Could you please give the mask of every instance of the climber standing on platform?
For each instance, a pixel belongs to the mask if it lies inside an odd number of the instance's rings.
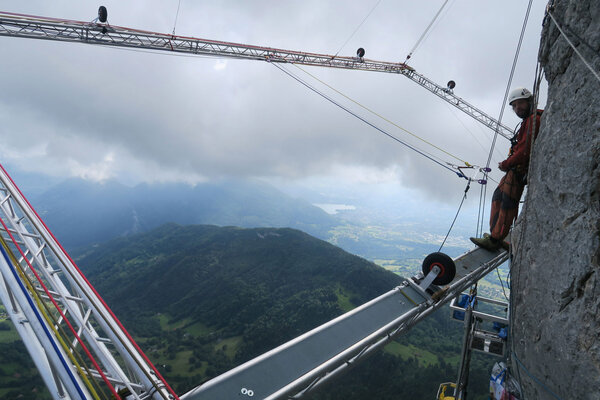
[[[483,238],[470,238],[470,240],[478,246],[494,252],[501,247],[508,249],[508,244],[504,240],[507,236],[513,222],[517,217],[519,202],[526,184],[529,161],[532,143],[538,133],[540,125],[540,116],[544,110],[534,110],[533,97],[532,93],[526,88],[516,88],[510,92],[508,101],[515,113],[523,120],[518,130],[511,140],[511,146],[508,158],[498,164],[498,168],[506,173],[493,193],[490,218],[490,234],[484,234]]]

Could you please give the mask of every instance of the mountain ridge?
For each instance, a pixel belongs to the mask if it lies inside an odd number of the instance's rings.
[[[320,209],[301,199],[294,199],[259,181],[225,180],[194,185],[178,184],[139,184],[131,188],[113,180],[99,183],[72,178],[52,187],[41,194],[32,197],[31,202],[68,249],[106,241],[112,238],[143,232],[168,222],[183,224],[211,224],[224,226],[233,225],[243,227],[293,227],[321,237],[336,223],[335,219]]]

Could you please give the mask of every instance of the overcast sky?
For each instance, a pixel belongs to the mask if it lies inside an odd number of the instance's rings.
[[[447,190],[460,195],[465,183],[446,170],[388,138],[312,92],[266,62],[174,56],[80,44],[0,37],[0,161],[16,168],[64,177],[77,176],[95,180],[115,178],[127,183],[161,181],[195,182],[218,177],[256,177],[293,182],[327,179],[342,182],[385,182],[420,191],[424,194],[442,198]],[[350,2],[314,0],[290,1],[230,1],[208,2],[181,0],[175,32],[180,35],[328,54],[355,55],[357,47],[365,47],[367,59],[402,62],[444,1],[367,0]],[[521,0],[488,1],[472,0],[451,0],[423,43],[416,50],[409,64],[431,80],[443,85],[451,79],[457,82],[455,93],[497,119],[528,2]],[[390,74],[302,67],[320,79],[397,124],[471,163],[485,165],[493,133],[407,78]],[[179,1],[105,0],[110,24],[165,33],[172,33]],[[86,21],[94,19],[99,3],[87,1],[38,1],[2,0],[1,11]],[[512,86],[532,87],[545,1],[535,0]],[[335,95],[379,127],[427,151],[436,151]],[[495,167],[507,152],[508,142],[501,138],[491,166]],[[507,107],[502,122],[512,127],[520,121]],[[349,41],[353,32],[377,3],[377,7]],[[444,161],[456,161],[443,154]]]

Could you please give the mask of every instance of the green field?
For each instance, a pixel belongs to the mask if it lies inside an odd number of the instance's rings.
[[[508,265],[504,264],[489,274],[478,282],[477,287],[479,295],[496,300],[506,301],[510,294],[510,290],[507,285]],[[422,260],[418,259],[375,259],[374,262],[380,266],[403,277],[411,277],[421,271],[421,266]]]
[[[385,346],[385,351],[392,355],[400,357],[404,360],[409,358],[413,358],[417,360],[420,367],[425,367],[439,364],[438,363],[438,359],[436,355],[426,350],[417,347],[411,344],[407,345],[402,344],[395,341]]]

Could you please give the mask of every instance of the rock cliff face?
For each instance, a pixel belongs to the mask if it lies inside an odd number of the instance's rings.
[[[600,399],[600,109],[600,83],[560,33],[553,21],[547,18],[543,29],[540,58],[549,86],[548,102],[542,118],[541,129],[532,154],[528,193],[522,214],[512,238],[517,241],[512,268],[514,357],[512,361],[514,372],[520,376],[526,399]],[[596,0],[556,0],[552,14],[577,49],[596,72],[600,70],[600,3]]]

